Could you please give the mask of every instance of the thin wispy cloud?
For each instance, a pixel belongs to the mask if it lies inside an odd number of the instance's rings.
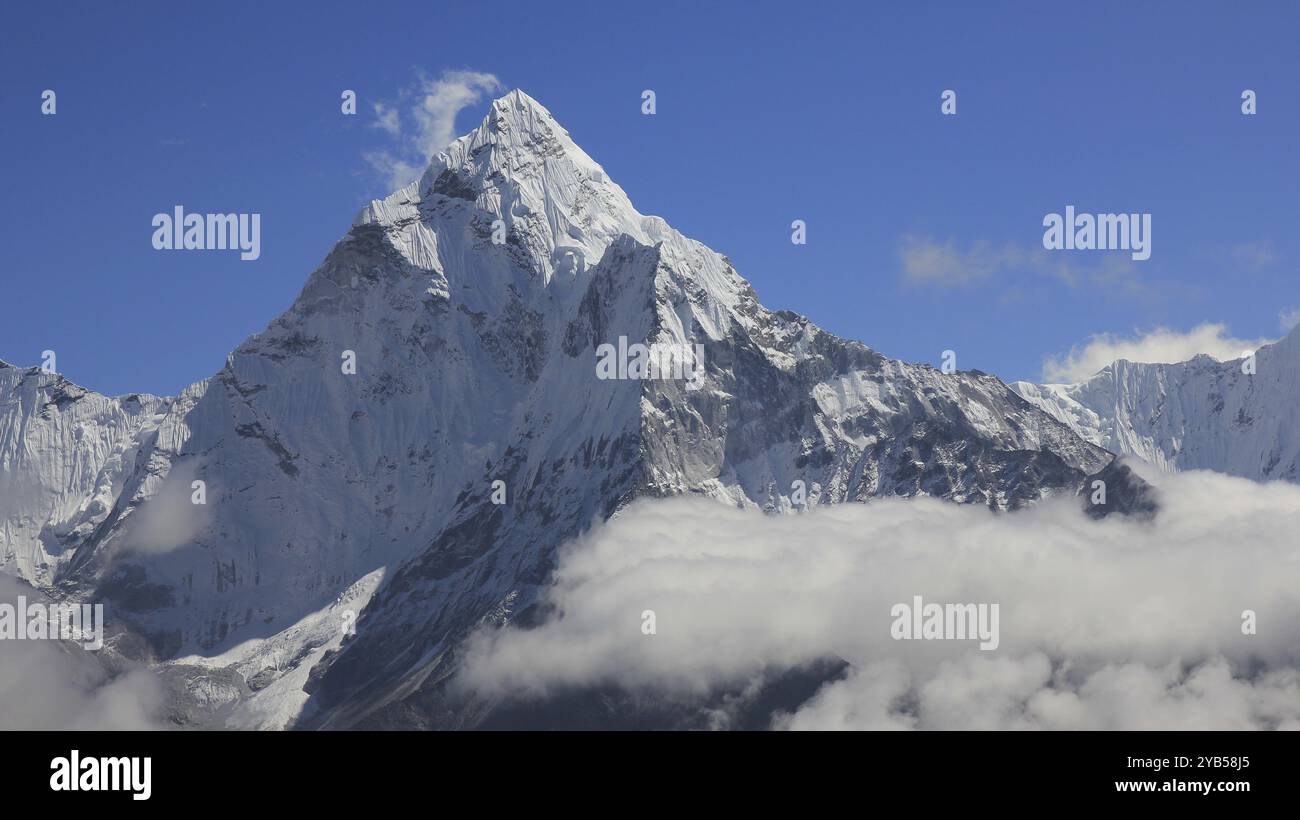
[[[982,239],[963,245],[952,238],[940,241],[932,237],[908,234],[901,239],[898,252],[905,283],[909,285],[945,288],[957,288],[984,282],[1009,286],[1031,279],[1055,279],[1071,288],[1090,287],[1109,292],[1118,289],[1129,295],[1139,295],[1145,286],[1138,265],[1130,259],[1127,252],[1100,252],[1087,260],[1067,254],[1049,253],[1045,248],[1011,243],[999,245]]]
[[[173,466],[152,497],[137,511],[133,513],[128,523],[128,533],[119,547],[143,554],[160,554],[169,552],[191,542],[210,522],[212,517],[211,508],[205,504],[193,504],[193,481],[197,478],[199,466],[196,462],[183,462]],[[216,494],[216,487],[206,487],[205,492]]]
[[[395,100],[374,102],[375,121],[371,124],[394,142],[394,147],[366,152],[364,158],[383,180],[389,191],[401,188],[418,178],[433,155],[448,145],[455,137],[456,118],[460,111],[481,101],[485,96],[502,90],[503,86],[494,74],[469,70],[447,70],[433,80],[421,73],[414,85],[400,93]]]
[[[899,251],[905,281],[911,284],[962,285],[986,279],[1006,271],[1023,267],[1027,260],[1025,252],[1011,244],[997,249],[988,241],[980,240],[965,249],[959,248],[953,238],[941,243],[929,237],[908,235],[903,238]]]
[[[1185,361],[1203,353],[1223,362],[1237,359],[1273,341],[1269,339],[1248,340],[1233,337],[1224,323],[1205,323],[1184,332],[1162,327],[1127,337],[1108,333],[1097,334],[1063,354],[1048,356],[1043,365],[1042,380],[1047,383],[1071,383],[1085,380],[1118,359],[1141,363],[1173,363]]]
[[[1277,262],[1279,257],[1271,242],[1266,240],[1246,242],[1235,245],[1231,250],[1232,259],[1238,266],[1253,269],[1267,268]]]

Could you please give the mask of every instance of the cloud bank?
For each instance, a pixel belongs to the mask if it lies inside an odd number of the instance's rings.
[[[1094,335],[1082,346],[1075,346],[1066,354],[1047,357],[1043,365],[1042,380],[1046,383],[1073,383],[1083,381],[1118,359],[1141,363],[1173,363],[1185,361],[1199,354],[1205,354],[1221,361],[1230,361],[1241,357],[1275,340],[1263,339],[1249,340],[1232,337],[1224,323],[1204,323],[1186,332],[1162,328],[1128,337],[1105,333]]]
[[[493,74],[466,70],[448,70],[433,80],[421,74],[413,87],[404,91],[395,102],[378,102],[374,104],[376,120],[373,124],[395,142],[394,148],[365,153],[365,159],[382,178],[390,191],[400,189],[417,179],[423,172],[431,157],[451,143],[455,136],[455,119],[461,110],[480,101],[484,95],[500,91],[503,85]]]
[[[639,502],[564,550],[549,599],[557,614],[534,629],[484,630],[472,641],[458,685],[488,697],[542,698],[573,687],[614,686],[649,693],[698,694],[750,683],[767,671],[839,656],[854,666],[847,678],[826,685],[795,713],[778,717],[777,728],[1300,728],[1300,548],[1292,534],[1300,527],[1300,486],[1266,485],[1208,473],[1185,473],[1162,478],[1162,511],[1154,522],[1089,519],[1066,497],[1009,515],[925,498],[820,508],[799,516],[769,516],[692,498]],[[999,603],[1001,646],[988,653],[970,641],[898,641],[890,637],[891,607],[916,595],[941,603]],[[1258,634],[1243,634],[1243,610],[1255,612]],[[655,612],[656,635],[642,634],[643,611]]]

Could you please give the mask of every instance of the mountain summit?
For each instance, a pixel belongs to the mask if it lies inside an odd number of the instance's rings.
[[[643,214],[540,104],[518,90],[493,102],[481,125],[438,154],[418,181],[364,208],[287,311],[233,352],[220,372],[172,399],[100,397],[36,370],[0,369],[0,467],[16,491],[0,496],[5,569],[42,586],[103,601],[148,642],[150,656],[203,674],[202,699],[235,725],[289,726],[475,725],[474,715],[447,712],[437,687],[455,668],[457,646],[476,627],[535,617],[531,605],[550,577],[557,547],[637,498],[691,493],[776,513],[879,497],[927,495],[1008,511],[1053,494],[1077,494],[1113,457],[991,376],[900,362],[821,330],[803,316],[767,310],[725,257]],[[699,379],[598,377],[601,349],[698,350]]]

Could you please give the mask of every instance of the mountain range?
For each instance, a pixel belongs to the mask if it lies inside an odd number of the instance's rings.
[[[1080,495],[1099,476],[1116,483],[1117,508],[1128,509],[1146,490],[1116,462],[1116,452],[1169,468],[1210,468],[1261,479],[1296,479],[1296,335],[1259,352],[1257,374],[1203,357],[1174,366],[1116,363],[1083,385],[1007,385],[993,375],[905,363],[822,330],[802,315],[767,309],[727,258],[635,209],[627,196],[539,102],[517,90],[493,102],[482,124],[435,156],[419,180],[363,209],[284,313],[233,351],[219,372],[172,397],[98,395],[43,369],[0,365],[0,568],[49,595],[104,601],[118,629],[108,651],[167,671],[174,724],[285,728],[419,727],[450,728],[500,725],[509,705],[451,702],[444,692],[463,640],[476,629],[537,621],[559,547],[637,499],[693,494],[776,514],[888,496],[932,496],[1009,512],[1053,495]],[[701,380],[597,377],[598,349],[621,339],[700,351]]]
[[[1300,331],[1293,329],[1284,339],[1256,350],[1252,358],[1223,362],[1204,354],[1180,363],[1136,363],[1119,359],[1082,383],[1037,385],[1026,382],[1013,382],[1012,390],[1069,426],[1085,440],[1119,454],[1139,458],[1165,471],[1206,469],[1256,480],[1300,481],[1300,437],[1296,432],[1296,409],[1300,401]]]

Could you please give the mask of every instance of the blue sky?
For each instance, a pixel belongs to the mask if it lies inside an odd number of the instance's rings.
[[[1282,314],[1300,306],[1296,259],[1300,259],[1300,6],[1293,3],[671,3],[500,3],[256,3],[6,4],[0,14],[0,241],[0,359],[30,366],[52,348],[66,377],[100,391],[173,393],[220,368],[227,352],[286,308],[364,203],[389,191],[364,156],[393,144],[375,124],[374,102],[396,103],[418,78],[457,69],[489,73],[539,99],[645,211],[728,255],[769,307],[790,309],[894,357],[937,363],[942,350],[956,350],[959,365],[1011,378],[1038,378],[1045,360],[1104,332],[1126,337],[1164,327],[1177,336],[1210,321],[1238,339],[1277,338]],[[1151,213],[1153,253],[1145,263],[1102,252],[1058,252],[1041,259],[1042,218],[1070,204],[1082,211]],[[244,263],[234,254],[153,251],[151,218],[179,203],[197,212],[254,212],[262,214],[262,258]],[[457,134],[475,126],[487,109],[486,97],[459,112]],[[1239,95],[1247,87],[1258,93],[1258,115],[1242,116]],[[343,88],[359,93],[358,116],[339,113]],[[807,221],[808,245],[790,244],[791,220]],[[938,111],[943,89],[959,94],[955,118]],[[57,91],[57,115],[41,116],[41,91]],[[657,114],[641,115],[641,90],[656,90]]]

